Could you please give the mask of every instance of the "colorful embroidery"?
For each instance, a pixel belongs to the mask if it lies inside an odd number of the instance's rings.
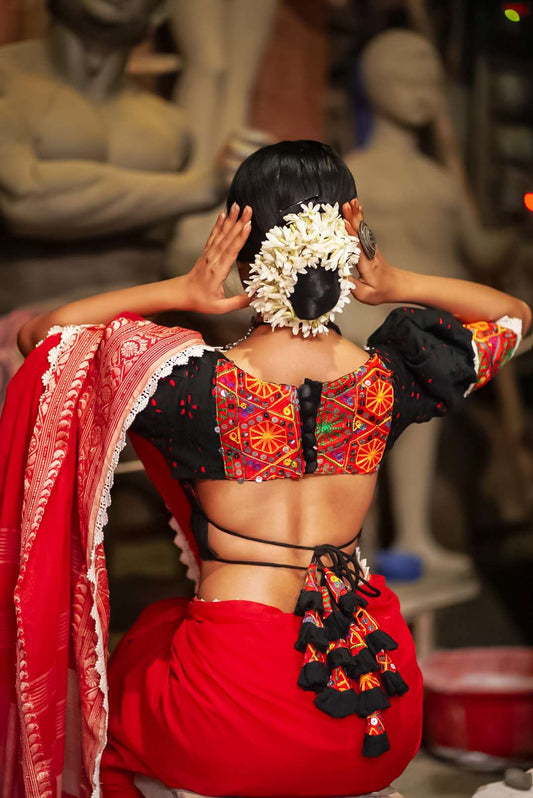
[[[391,371],[386,368],[375,353],[361,370],[324,385],[318,415],[321,420],[315,429],[319,454],[317,473],[324,474],[355,473],[372,473],[378,468],[384,453],[391,424],[394,395]]]
[[[380,712],[375,712],[367,718],[363,748],[363,755],[369,757],[378,756],[386,751],[390,750],[390,745],[384,725],[382,721]]]
[[[249,375],[229,360],[219,359],[217,363],[214,389],[217,423],[226,478],[261,481],[283,477],[300,478],[306,471],[306,462],[302,448],[302,424],[298,404],[298,389],[293,386],[266,382]],[[322,383],[321,399],[317,409],[315,436],[318,453],[317,474],[350,473],[372,473],[378,468],[384,453],[391,422],[394,395],[391,373],[375,353],[361,369],[333,381]]]
[[[398,647],[397,643],[382,629],[365,608],[368,598],[378,596],[380,591],[364,579],[357,559],[332,545],[325,544],[316,547],[294,612],[304,618],[294,647],[304,654],[298,685],[303,689],[316,691],[315,706],[332,717],[341,718],[356,714],[367,720],[362,746],[363,756],[378,756],[390,748],[380,712],[390,707],[389,696],[403,696],[408,690],[408,686],[399,673],[389,653]]]
[[[481,387],[493,377],[498,370],[512,357],[518,341],[518,337],[516,331],[510,327],[501,325],[497,322],[492,322],[479,321],[465,326],[472,334],[472,340],[477,354],[476,363],[477,380],[470,390],[475,390]]]
[[[269,383],[248,375],[227,359],[218,359],[216,371],[215,394],[217,422],[226,478],[259,481],[284,477],[299,478],[303,472],[302,456],[300,452],[300,419],[295,399],[296,389],[290,386]]]

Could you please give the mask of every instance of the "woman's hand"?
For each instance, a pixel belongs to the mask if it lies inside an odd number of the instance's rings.
[[[235,259],[247,238],[250,230],[251,208],[246,207],[238,220],[239,207],[234,204],[228,217],[224,214],[220,214],[200,257],[187,275],[138,286],[134,286],[93,296],[64,305],[51,312],[41,314],[28,322],[19,330],[18,342],[21,352],[25,355],[43,338],[53,325],[106,324],[118,314],[126,310],[146,316],[169,310],[193,310],[205,313],[219,314],[246,307],[250,300],[245,293],[229,298],[224,297],[223,284]]]
[[[352,293],[356,299],[366,304],[375,305],[385,302],[409,303],[446,310],[464,323],[479,321],[495,321],[505,315],[521,319],[524,334],[529,330],[531,323],[531,310],[523,301],[487,286],[463,280],[416,273],[391,267],[377,249],[375,259],[369,260],[362,251],[357,267],[359,274],[358,278],[353,278],[354,286]],[[363,219],[363,209],[356,199],[341,206],[348,234],[357,236],[359,224]]]
[[[386,262],[378,247],[374,258],[371,260],[366,256],[361,246],[361,254],[357,266],[358,276],[352,278],[354,285],[352,295],[360,302],[370,305],[378,305],[385,302],[393,301],[394,290],[397,274],[397,270]],[[358,238],[359,223],[363,220],[363,209],[358,200],[354,199],[350,202],[346,202],[342,207],[342,214],[345,221],[346,229],[349,234]]]
[[[223,285],[236,258],[249,235],[251,226],[252,209],[246,205],[239,219],[239,206],[235,203],[227,216],[223,212],[219,215],[202,253],[189,273],[176,279],[180,281],[180,293],[184,290],[186,297],[185,304],[188,310],[211,314],[221,314],[244,308],[249,305],[250,299],[246,293],[227,298],[224,293]]]

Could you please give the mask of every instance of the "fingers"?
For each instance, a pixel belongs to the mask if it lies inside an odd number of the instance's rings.
[[[214,228],[212,230],[202,254],[206,253],[217,245],[225,233],[233,224],[238,215],[238,207],[235,202],[227,215],[223,210],[217,218]]]
[[[240,224],[243,225],[251,219],[252,213],[252,209],[248,206],[245,207],[239,220],[239,206],[235,203],[234,203],[217,232],[211,243],[210,248],[211,249],[215,250],[220,247],[226,236],[231,235],[236,226]]]
[[[219,237],[223,225],[226,219],[226,215],[224,212],[220,212],[217,218],[214,226],[210,233],[206,243],[204,247],[203,252],[204,253],[208,250],[213,243],[215,239]]]
[[[353,236],[357,236],[358,232],[357,231],[349,221],[345,220],[345,228],[349,235]]]
[[[349,224],[355,233],[348,231],[350,235],[357,235],[359,224],[363,219],[363,210],[362,206],[357,198],[355,198],[349,202],[344,203],[342,207],[342,214],[346,224]]]
[[[221,313],[226,313],[245,308],[249,306],[251,299],[246,293],[242,293],[222,300],[218,303],[218,308],[216,312]]]
[[[251,226],[252,209],[248,206],[245,207],[240,218],[237,218],[239,212],[239,208],[235,203],[222,226],[218,235],[214,238],[208,251],[206,251],[206,259],[209,264],[215,267],[228,268],[232,265],[239,251],[244,244],[250,232]],[[227,258],[231,258],[228,265]]]
[[[232,265],[247,239],[250,233],[251,227],[251,221],[239,220],[239,224],[235,226],[233,230],[222,240],[219,245],[218,260],[219,264],[222,269],[228,268]]]
[[[219,240],[229,233],[238,222],[240,209],[237,203],[233,203],[225,220],[220,231]]]

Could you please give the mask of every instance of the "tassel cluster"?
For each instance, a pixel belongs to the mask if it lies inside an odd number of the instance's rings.
[[[299,687],[316,693],[315,704],[318,708],[333,717],[340,718],[355,714],[366,720],[362,752],[364,756],[377,756],[389,750],[390,746],[381,713],[390,706],[389,697],[402,695],[407,692],[408,686],[399,673],[389,653],[397,648],[397,644],[387,633],[380,629],[376,621],[365,608],[368,603],[366,596],[376,597],[380,592],[361,577],[357,561],[332,546],[321,546],[316,549],[295,609],[295,614],[303,616],[302,624],[295,648],[303,653],[303,663],[298,682]],[[326,554],[329,564],[323,565]]]

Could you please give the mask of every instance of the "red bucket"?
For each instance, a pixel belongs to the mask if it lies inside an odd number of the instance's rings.
[[[426,747],[435,754],[458,761],[487,768],[513,762],[522,764],[533,762],[533,648],[499,647],[495,648],[475,648],[436,652],[421,663],[425,688],[424,711],[424,738]]]

